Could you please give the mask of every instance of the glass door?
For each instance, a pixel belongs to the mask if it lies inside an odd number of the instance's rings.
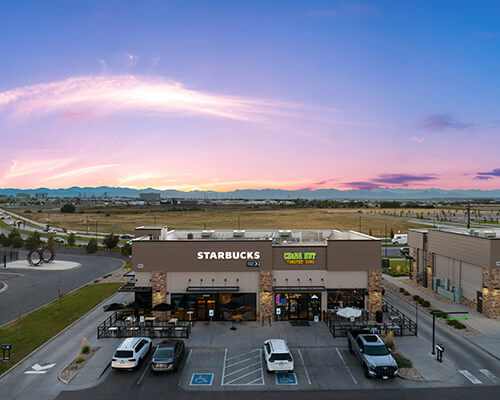
[[[204,299],[198,299],[197,302],[197,320],[201,320],[202,321],[207,319],[207,307],[206,300]]]

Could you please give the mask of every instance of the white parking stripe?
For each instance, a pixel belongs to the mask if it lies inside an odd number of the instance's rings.
[[[252,374],[256,372],[258,372],[262,369],[259,369],[252,371],[248,373],[238,377],[226,383],[225,384],[225,385],[229,385],[236,381],[241,379]]]
[[[244,362],[247,361],[251,360],[255,358],[257,358],[260,356],[258,355],[251,357],[234,363],[226,366],[228,368],[229,368]]]
[[[469,370],[459,370],[460,373],[466,378],[474,384],[482,384],[482,382],[468,371]]]
[[[227,377],[238,372],[240,372],[250,367],[257,366],[255,365],[260,365],[260,362],[256,362],[258,363],[254,363],[246,366],[235,371],[229,373],[225,376]]]
[[[357,384],[357,382],[351,371],[341,354],[338,348],[336,348],[336,351],[339,357],[342,361],[344,365],[349,373],[354,383]]]
[[[229,361],[240,357],[246,355],[248,355],[255,352],[260,351],[260,349],[256,349],[254,350],[253,350],[247,353],[243,353],[238,355],[227,358],[226,362],[227,361]]]
[[[304,367],[305,373],[307,378],[308,384],[311,384],[311,382],[307,368],[305,364],[304,359],[302,353],[300,349],[298,349],[298,352],[300,356],[302,363]]]
[[[500,378],[499,378],[490,371],[486,369],[479,369],[480,372],[487,377],[492,381],[497,384],[500,383]]]
[[[221,382],[221,385],[223,385],[225,384],[224,379],[225,375],[225,371],[227,356],[227,348],[225,348],[224,357],[223,366]]]

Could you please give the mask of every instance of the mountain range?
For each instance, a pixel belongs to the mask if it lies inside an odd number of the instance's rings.
[[[140,193],[160,193],[162,198],[207,199],[277,199],[284,200],[288,199],[353,200],[434,200],[457,199],[500,199],[500,190],[445,190],[433,188],[425,189],[386,189],[378,188],[371,190],[344,190],[331,189],[303,190],[257,189],[236,190],[227,192],[207,191],[193,190],[195,191],[160,190],[152,188],[138,189],[123,187],[112,187],[102,186],[100,187],[75,187],[56,189],[42,188],[25,190],[10,188],[0,189],[0,195],[14,196],[18,193],[26,193],[33,196],[37,193],[45,193],[50,197],[120,197],[139,198]]]

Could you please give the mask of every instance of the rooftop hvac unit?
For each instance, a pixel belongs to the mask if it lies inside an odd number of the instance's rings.
[[[245,234],[245,230],[233,230],[233,238],[244,238]]]
[[[212,239],[214,236],[215,231],[213,230],[203,230],[201,234],[201,237],[204,239]]]
[[[285,239],[290,239],[292,237],[292,233],[291,230],[279,230],[279,234],[280,238]]]
[[[193,233],[188,233],[187,235],[187,239],[191,240],[192,238],[193,240]]]

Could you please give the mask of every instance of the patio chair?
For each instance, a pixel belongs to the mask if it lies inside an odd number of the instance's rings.
[[[242,320],[244,321],[248,321],[250,317],[250,311],[246,311],[242,316]]]

